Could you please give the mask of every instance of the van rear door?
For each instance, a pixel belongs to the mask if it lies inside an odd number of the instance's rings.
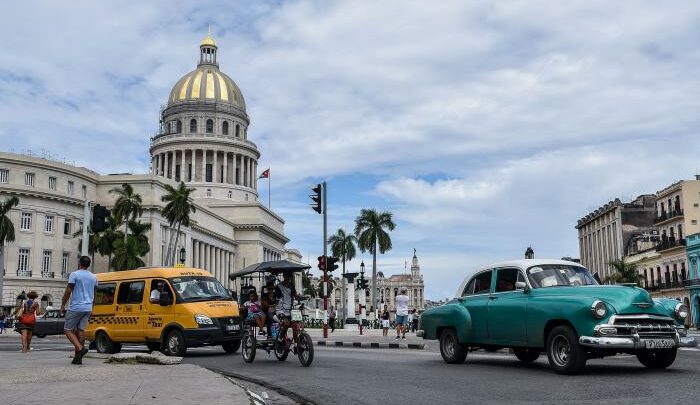
[[[115,308],[115,320],[114,331],[115,339],[122,342],[140,342],[144,341],[143,336],[144,295],[145,286],[145,280],[131,280],[129,281],[123,281],[119,284],[119,288],[117,296],[117,302]]]

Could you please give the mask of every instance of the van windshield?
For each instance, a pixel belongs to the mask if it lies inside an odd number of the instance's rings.
[[[178,297],[178,301],[187,302],[218,300],[233,300],[230,292],[216,279],[212,277],[198,276],[182,276],[169,279]]]

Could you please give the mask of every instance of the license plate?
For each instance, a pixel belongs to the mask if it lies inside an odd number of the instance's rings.
[[[650,349],[656,349],[671,348],[675,347],[675,341],[671,339],[654,339],[652,340],[644,340],[645,348]]]
[[[226,330],[229,331],[236,331],[240,329],[240,325],[236,324],[232,325],[226,325]]]

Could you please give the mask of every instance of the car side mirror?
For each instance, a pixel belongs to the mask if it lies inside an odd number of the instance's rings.
[[[524,292],[526,292],[528,291],[528,287],[526,282],[522,281],[516,281],[515,285],[515,289],[518,290],[524,290]]]
[[[593,277],[596,281],[599,284],[603,284],[598,273],[599,272],[595,272],[593,275]]]
[[[168,292],[161,292],[159,298],[159,304],[162,306],[168,306],[172,304],[171,298]]]

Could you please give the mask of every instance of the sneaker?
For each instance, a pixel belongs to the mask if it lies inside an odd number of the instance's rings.
[[[401,337],[397,336],[396,335],[395,340],[399,340],[400,338]]]
[[[72,364],[78,364],[78,365],[82,364],[82,359],[84,355],[88,353],[88,349],[86,347],[82,347],[84,348],[77,352],[72,362]]]

